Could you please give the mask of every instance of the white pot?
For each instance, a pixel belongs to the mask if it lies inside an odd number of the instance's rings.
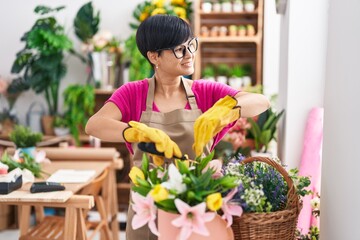
[[[220,12],[222,7],[221,8],[221,4],[219,3],[213,3],[213,7],[212,5],[213,9],[213,11],[216,12]]]
[[[202,8],[201,6],[203,12],[206,13],[210,13],[212,10],[212,3],[210,2],[203,2],[202,4]]]
[[[245,76],[242,78],[243,84],[243,86],[246,87],[251,86],[252,82],[252,81],[250,76]]]
[[[69,128],[59,127],[55,127],[54,130],[56,136],[64,136],[69,134],[70,132]]]
[[[244,8],[244,7],[242,3],[243,2],[236,2],[234,3],[233,4],[233,11],[236,12],[243,12]]]
[[[215,78],[213,77],[208,77],[204,78],[205,80],[210,81],[214,81],[215,83]]]
[[[217,76],[217,82],[224,83],[222,84],[227,84],[227,77],[225,76]]]
[[[254,11],[255,9],[255,4],[253,3],[245,3],[244,6],[245,11],[250,12]]]
[[[223,2],[221,5],[222,12],[232,12],[232,3],[230,2]]]
[[[233,88],[238,90],[241,89],[242,85],[243,82],[241,77],[231,77],[229,80],[229,85]]]

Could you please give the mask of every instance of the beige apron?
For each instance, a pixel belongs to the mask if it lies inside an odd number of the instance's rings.
[[[192,149],[192,145],[194,141],[194,133],[193,126],[195,121],[202,113],[198,107],[193,93],[187,82],[182,77],[182,84],[185,90],[188,101],[191,109],[179,109],[166,113],[156,112],[152,111],[153,107],[155,88],[155,80],[153,78],[149,80],[149,85],[146,103],[146,110],[141,114],[140,122],[145,124],[150,127],[156,128],[162,130],[169,135],[170,138],[178,144],[183,154],[188,154],[190,159],[195,159],[195,154]],[[134,213],[130,205],[129,207],[127,221],[126,236],[128,240],[136,240],[157,239],[157,237],[150,232],[147,225],[137,230],[132,230],[131,223]],[[141,161],[143,152],[137,148],[137,144],[133,144],[134,153],[133,162],[134,166],[141,166]],[[207,144],[205,151],[205,154],[210,154],[209,150],[212,144],[212,141]],[[167,159],[166,162],[171,161]]]

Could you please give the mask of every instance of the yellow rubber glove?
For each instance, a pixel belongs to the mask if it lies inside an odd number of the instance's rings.
[[[170,137],[164,132],[158,129],[152,128],[145,125],[145,124],[134,121],[129,121],[129,127],[124,130],[123,133],[124,139],[128,142],[134,143],[145,142],[153,142],[158,152],[164,153],[165,157],[168,158],[176,157],[181,158],[182,154],[180,149],[176,143],[170,139]]]
[[[240,118],[241,114],[241,107],[237,106],[237,100],[230,96],[226,96],[219,100],[209,109],[199,117],[196,119],[194,126],[194,140],[193,149],[197,157],[203,153],[204,146],[218,133],[226,126],[230,123]]]

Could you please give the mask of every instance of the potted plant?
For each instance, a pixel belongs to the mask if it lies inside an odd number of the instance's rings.
[[[235,65],[232,69],[231,77],[229,79],[229,85],[234,88],[237,89],[241,89],[243,83],[243,79],[242,79],[245,74],[245,69],[240,65]]]
[[[211,65],[207,65],[203,70],[202,74],[204,79],[212,81],[215,81],[215,70],[213,66]]]
[[[253,0],[245,0],[244,3],[244,7],[245,11],[250,12],[254,11],[255,9],[255,4]]]
[[[241,36],[246,36],[246,27],[244,25],[240,25],[239,27],[238,25],[238,35]]]
[[[9,139],[15,144],[17,149],[21,149],[21,151],[26,153],[32,157],[35,151],[36,144],[42,140],[43,135],[40,133],[33,132],[30,128],[20,125],[16,125],[13,130],[9,135]]]
[[[53,14],[63,9],[63,6],[52,8],[40,5],[35,8],[35,13],[41,15],[36,21],[29,31],[28,31],[22,36],[21,41],[25,43],[25,47],[16,54],[16,58],[12,66],[11,72],[17,74],[23,72],[21,80],[37,93],[44,93],[48,109],[49,116],[54,116],[58,111],[58,98],[61,79],[65,76],[67,67],[64,61],[64,53],[68,52],[72,53],[76,52],[72,48],[72,42],[67,36],[62,25],[58,22]],[[45,128],[45,134],[51,134],[53,133],[51,128]],[[52,121],[53,117],[49,119]]]
[[[226,64],[222,64],[224,63],[220,64],[219,64],[217,68],[217,72],[218,76],[217,77],[217,81],[222,83],[227,84],[227,81],[231,71],[230,67]]]
[[[273,139],[276,140],[275,134],[277,128],[277,124],[284,112],[284,110],[283,110],[278,113],[269,108],[268,110],[264,112],[259,115],[257,120],[251,119],[253,118],[248,118],[249,123],[250,121],[251,127],[249,130],[254,140],[255,148],[255,152],[260,152],[267,153],[268,151],[269,144]]]
[[[212,10],[212,4],[211,0],[204,0],[202,3],[201,8],[204,13],[210,13]]]
[[[244,6],[243,5],[242,0],[234,0],[233,5],[233,11],[236,12],[242,12],[244,10]]]
[[[256,35],[256,31],[254,26],[250,24],[249,23],[246,27],[247,36],[254,36]]]
[[[53,124],[54,130],[56,136],[64,136],[69,134],[70,132],[68,120],[65,116],[59,115],[57,115],[54,120]]]
[[[76,145],[80,145],[79,135],[80,131],[83,132],[85,126],[90,116],[93,114],[95,105],[95,98],[94,87],[90,85],[83,85],[73,84],[75,85],[70,85],[65,89],[63,93],[64,99],[64,106],[66,110],[65,116],[68,121],[69,128],[71,133],[75,140]]]
[[[231,25],[228,27],[229,31],[229,36],[237,36],[237,26],[235,25]]]
[[[222,12],[224,12],[228,13],[232,11],[232,4],[230,0],[223,0],[221,4],[221,8]]]

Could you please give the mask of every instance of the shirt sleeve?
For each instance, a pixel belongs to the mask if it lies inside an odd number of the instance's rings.
[[[116,90],[112,95],[106,102],[112,102],[118,107],[121,112],[122,116],[122,121],[126,123],[130,121],[139,121],[141,116],[142,111],[145,111],[146,105],[146,98],[147,94],[148,86],[147,80],[142,80],[140,81],[132,82],[125,84]]]
[[[225,84],[206,80],[195,80],[193,86],[193,90],[198,106],[203,113],[213,106],[217,101],[227,95],[234,96],[241,91],[236,90]],[[214,142],[211,148],[211,151],[230,129],[230,128],[234,126],[235,122],[232,122],[222,129],[214,138]]]

